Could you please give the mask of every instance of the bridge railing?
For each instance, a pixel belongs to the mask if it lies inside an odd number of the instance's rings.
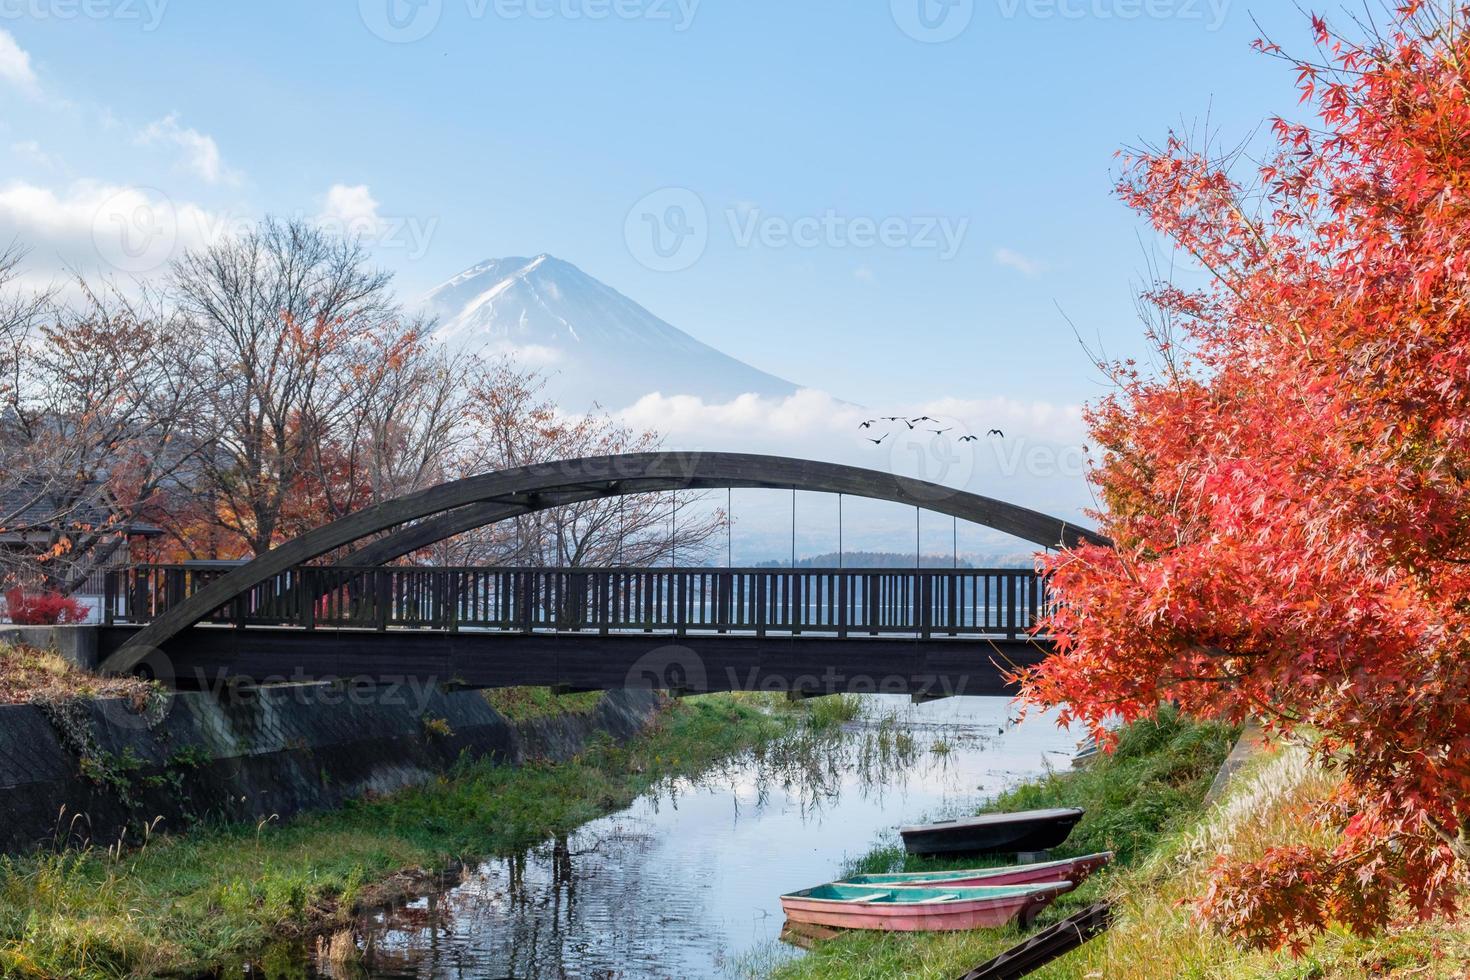
[[[204,623],[313,629],[400,629],[583,632],[694,632],[769,635],[896,635],[1016,638],[1029,632],[1047,608],[1046,587],[1037,573],[1022,569],[821,569],[609,568],[589,569],[300,566],[281,573],[213,612]],[[112,571],[105,582],[104,615],[109,624],[145,624],[223,575],[229,570],[170,565],[145,565]]]

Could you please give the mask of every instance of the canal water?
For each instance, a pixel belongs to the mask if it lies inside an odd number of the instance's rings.
[[[366,952],[366,968],[349,975],[379,978],[669,978],[758,976],[781,958],[803,955],[778,941],[783,922],[778,895],[840,877],[846,864],[885,842],[898,845],[898,825],[957,815],[997,792],[1050,766],[1067,768],[1077,740],[1044,715],[1013,724],[1008,699],[958,698],[915,706],[906,699],[869,696],[860,719],[825,733],[802,733],[695,779],[677,780],[645,795],[630,807],[519,857],[484,861],[446,892],[375,914],[360,924],[357,939]]]

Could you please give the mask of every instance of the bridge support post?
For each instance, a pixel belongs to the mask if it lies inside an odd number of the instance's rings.
[[[1007,637],[1013,640],[1017,638],[1018,632],[1019,599],[1018,592],[1019,581],[1017,575],[1010,573],[1007,577],[1007,590],[1008,594],[1007,609]]]
[[[519,620],[521,631],[528,634],[532,632],[534,625],[534,610],[533,606],[534,582],[533,573],[527,570],[523,570],[518,573],[519,583]]]
[[[843,638],[848,637],[848,627],[850,620],[850,578],[844,571],[839,571],[837,575],[838,581],[838,637]]]
[[[683,636],[687,634],[688,626],[688,605],[690,594],[688,577],[674,572],[675,582],[674,596],[676,604],[676,614],[675,619],[676,635]]]
[[[933,623],[934,580],[932,576],[920,572],[918,576],[918,586],[917,590],[919,618],[917,624],[919,635],[924,639],[931,639]]]
[[[609,635],[612,613],[614,588],[616,572],[610,571],[600,571],[594,574],[595,596],[594,600],[599,633],[604,636]]]
[[[443,605],[443,615],[446,629],[452,633],[458,632],[459,626],[458,604],[460,589],[460,574],[457,570],[447,569],[443,572],[441,594]]]
[[[374,578],[376,604],[375,613],[375,627],[378,632],[387,632],[391,600],[391,570],[386,568],[376,570]]]
[[[766,584],[768,580],[767,576],[761,575],[756,578],[754,591],[755,609],[755,618],[756,636],[762,638],[766,636],[767,610],[767,595]]]
[[[311,631],[315,626],[315,615],[317,591],[315,588],[316,570],[309,566],[301,566],[296,570],[295,577],[299,621],[302,629]]]

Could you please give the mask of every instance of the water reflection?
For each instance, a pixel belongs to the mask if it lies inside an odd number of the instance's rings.
[[[952,815],[1020,778],[1042,771],[1052,754],[1070,750],[1074,740],[1045,717],[1010,725],[1005,699],[965,698],[913,707],[901,699],[869,696],[862,720],[826,731],[802,731],[695,779],[669,780],[629,807],[520,856],[481,863],[457,886],[438,895],[370,916],[357,931],[367,967],[335,969],[318,958],[320,974],[388,978],[709,977],[749,967],[752,949],[772,954],[782,923],[778,895],[840,876],[845,862],[860,856],[903,823]]]

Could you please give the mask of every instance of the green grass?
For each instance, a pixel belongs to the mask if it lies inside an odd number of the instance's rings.
[[[94,850],[0,862],[0,973],[9,976],[104,978],[200,973],[277,938],[338,923],[353,906],[378,894],[376,884],[412,868],[431,873],[459,859],[517,852],[625,805],[660,782],[704,770],[716,762],[776,737],[789,726],[754,702],[713,695],[676,702],[651,731],[621,747],[604,738],[569,762],[532,764],[517,768],[466,762],[432,785],[289,822],[204,829],[177,838],[155,839],[145,848],[116,855]]]
[[[1123,732],[1117,754],[1102,757],[1081,769],[1053,773],[1013,789],[995,799],[986,809],[1011,810],[1077,806],[1088,812],[1056,856],[1075,856],[1103,850],[1117,851],[1119,868],[1135,864],[1172,830],[1183,826],[1196,817],[1207,789],[1233,743],[1236,732],[1224,726],[1192,722],[1165,705],[1156,720],[1136,723]],[[1016,928],[949,934],[885,934],[854,932],[821,944],[803,958],[749,971],[786,980],[875,980],[892,977],[951,980],[1021,940],[1023,933]],[[938,870],[985,865],[976,859],[939,861],[908,857],[899,843],[887,842],[852,864],[846,874]],[[1102,874],[1061,898],[1043,915],[1038,925],[1043,927],[1096,901],[1110,886],[1111,874]]]
[[[604,697],[604,692],[580,692],[573,694],[557,695],[550,688],[542,687],[530,688],[512,688],[490,689],[482,692],[483,697],[492,708],[513,722],[524,722],[563,715],[586,715],[595,710]]]
[[[1114,850],[1121,865],[1129,865],[1148,852],[1165,833],[1194,818],[1215,775],[1239,733],[1226,725],[1192,723],[1166,704],[1155,719],[1139,721],[1122,731],[1116,752],[1076,770],[1055,773],[1004,793],[985,809],[994,812],[1066,807],[1083,807],[1087,813],[1057,853],[1060,857]]]
[[[863,714],[863,699],[857,695],[839,694],[789,703],[791,710],[804,715],[810,728],[820,731],[832,730],[857,720]]]

